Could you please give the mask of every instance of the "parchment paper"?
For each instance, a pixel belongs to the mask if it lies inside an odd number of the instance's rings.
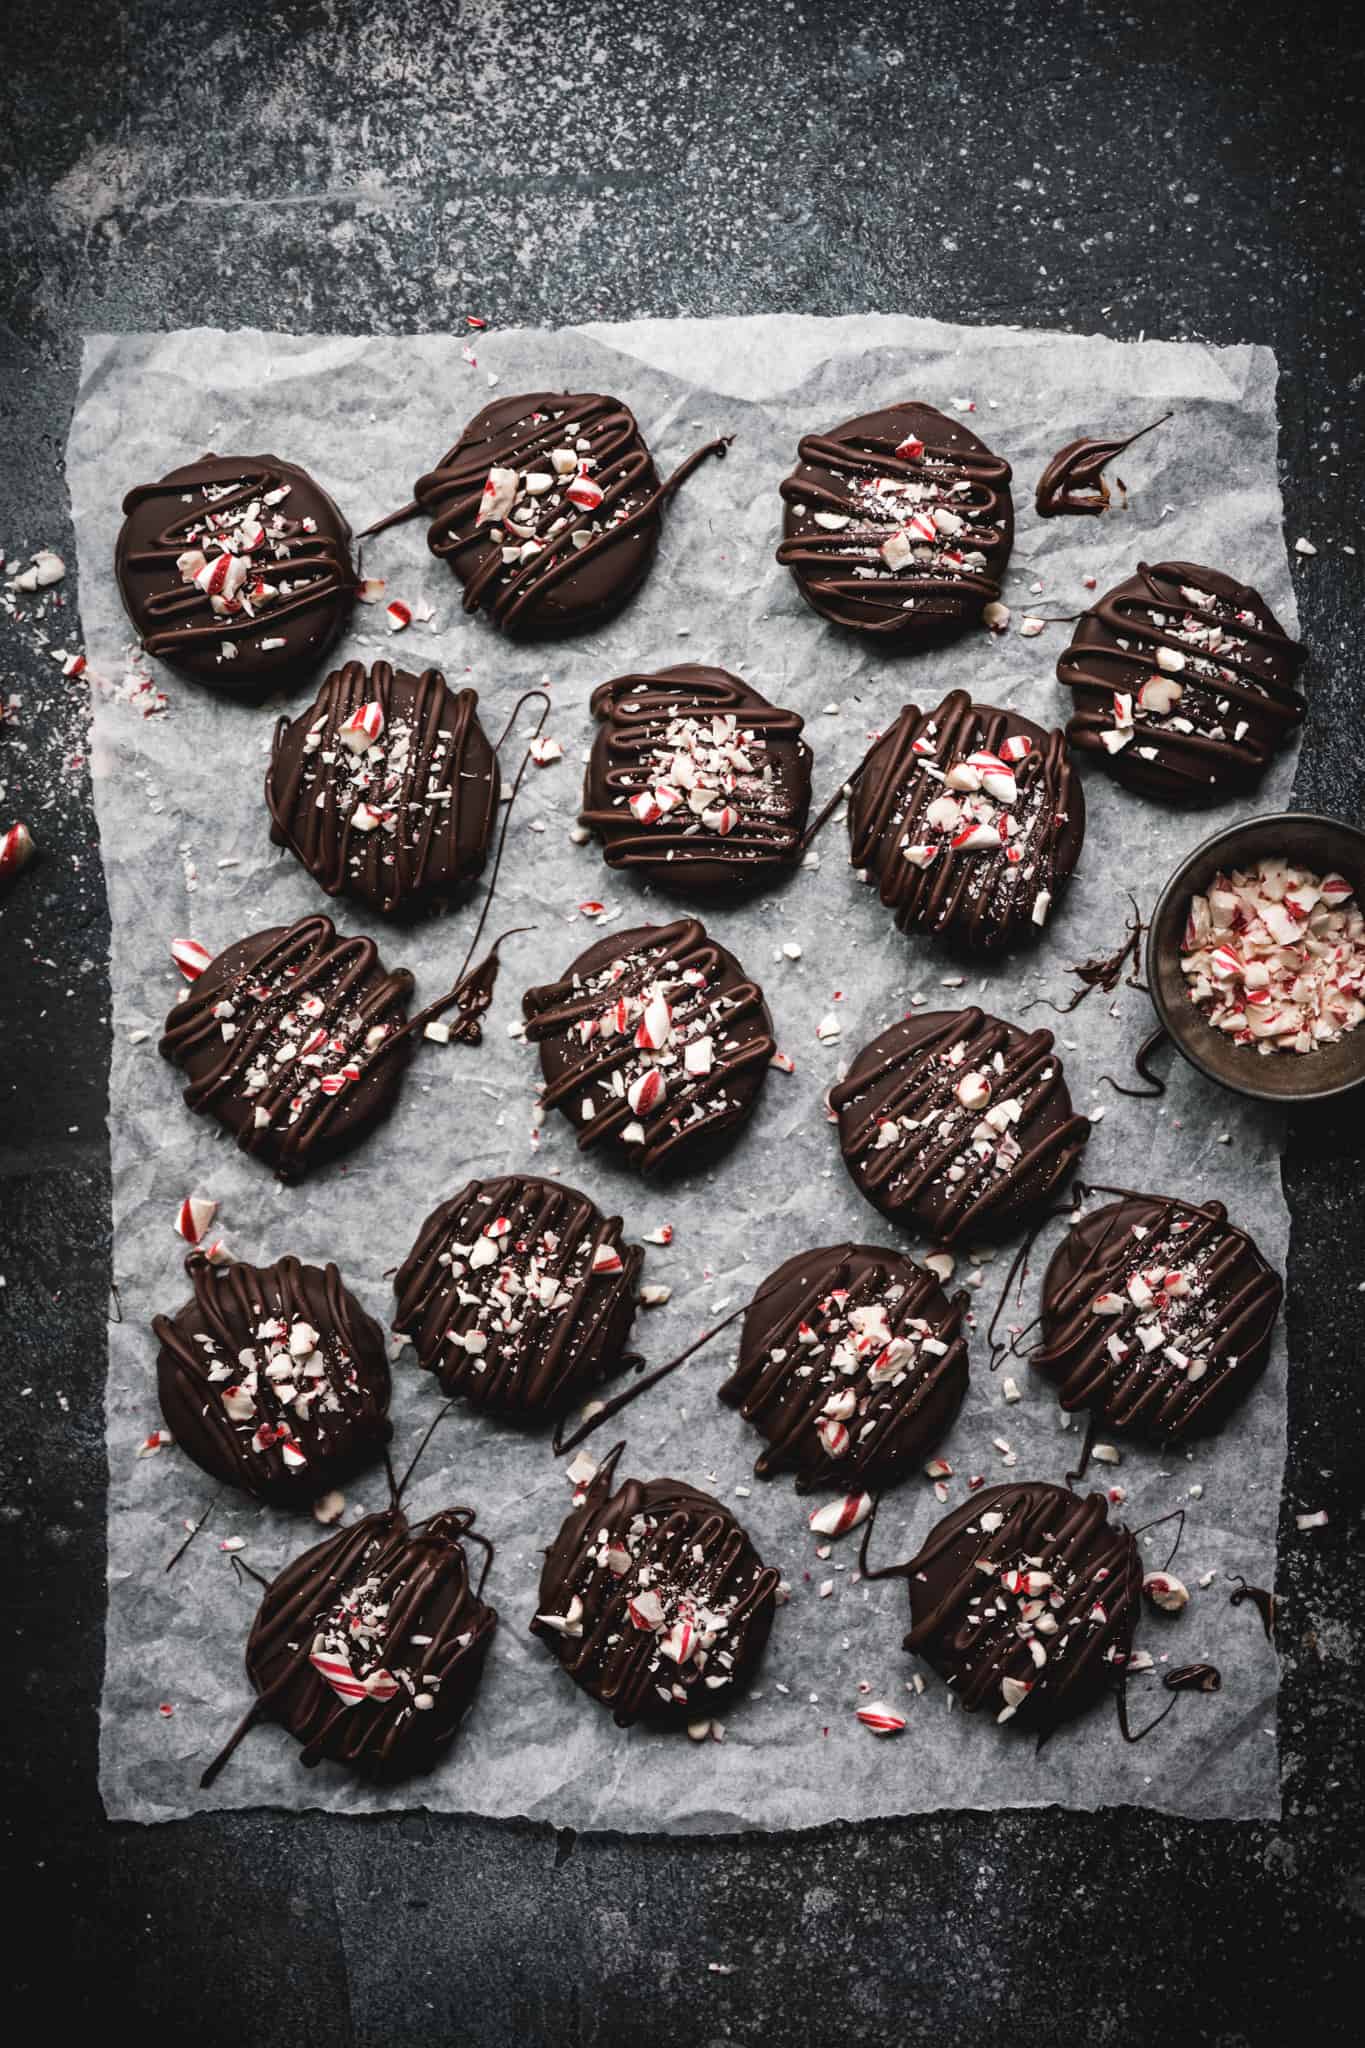
[[[1183,1503],[1191,1517],[1176,1567],[1194,1592],[1182,1619],[1145,1616],[1138,1638],[1162,1665],[1209,1658],[1223,1669],[1221,1695],[1187,1697],[1152,1741],[1128,1749],[1103,1708],[1044,1748],[958,1710],[931,1673],[922,1697],[909,1690],[904,1587],[857,1582],[853,1542],[821,1561],[791,1482],[751,1479],[757,1439],[713,1397],[733,1347],[724,1337],[625,1417],[629,1472],[678,1472],[732,1500],[791,1588],[755,1689],[712,1743],[615,1729],[527,1634],[540,1552],[568,1508],[570,1488],[546,1441],[458,1412],[439,1430],[408,1500],[414,1516],[471,1501],[499,1545],[489,1591],[503,1618],[475,1707],[445,1765],[406,1791],[375,1793],[329,1767],[307,1774],[278,1730],[255,1731],[207,1796],[196,1780],[250,1698],[240,1660],[257,1599],[218,1546],[235,1535],[266,1574],[319,1538],[317,1525],[223,1496],[174,1572],[164,1567],[213,1489],[178,1450],[137,1456],[158,1417],[149,1318],[186,1297],[172,1213],[191,1189],[222,1203],[215,1229],[241,1257],[335,1259],[367,1307],[388,1320],[389,1281],[427,1211],[471,1174],[523,1167],[564,1174],[640,1233],[671,1220],[673,1247],[649,1252],[645,1278],[674,1291],[636,1330],[653,1361],[673,1354],[799,1245],[889,1234],[843,1174],[821,1098],[861,1044],[924,992],[934,1006],[974,999],[1014,1019],[1032,995],[1070,993],[1067,965],[1116,946],[1131,886],[1146,910],[1175,860],[1233,813],[1171,814],[1087,772],[1088,833],[1080,869],[1037,954],[945,989],[952,965],[900,933],[848,867],[843,825],[827,829],[820,868],[754,905],[710,912],[710,927],[763,982],[794,1076],[774,1072],[744,1137],[716,1170],[657,1194],[605,1161],[581,1159],[557,1114],[532,1148],[535,1054],[508,1035],[523,987],[553,975],[599,933],[573,907],[596,897],[626,925],[677,913],[570,842],[597,680],[693,657],[732,668],[807,716],[819,802],[908,698],[929,705],[955,683],[1051,724],[1066,714],[1052,668],[1068,629],[1021,638],[1022,614],[1074,612],[1145,558],[1183,557],[1235,570],[1295,626],[1276,479],[1275,364],[1269,351],[962,329],[904,317],[771,317],[495,333],[465,345],[447,337],[368,339],[209,332],[91,337],[69,451],[87,652],[95,669],[118,675],[128,635],[109,568],[124,490],[203,450],[281,453],[314,471],[359,528],[394,506],[496,387],[608,390],[633,405],[663,470],[717,431],[736,435],[728,461],[707,463],[670,508],[656,569],[636,601],[607,629],[550,649],[517,649],[460,610],[458,589],[414,522],[369,546],[365,568],[435,617],[395,638],[363,607],[338,655],[437,665],[479,688],[493,733],[525,687],[548,677],[565,761],[531,775],[513,821],[493,928],[534,921],[535,935],[511,942],[483,1049],[423,1046],[395,1118],[338,1170],[285,1190],[185,1109],[154,1041],[178,986],[166,943],[188,933],[210,947],[327,905],[296,862],[270,849],[261,785],[274,711],[220,701],[167,673],[168,715],[145,721],[115,700],[96,711],[95,786],[112,910],[115,1040],[111,1101],[116,1275],[124,1320],[110,1330],[109,1609],[101,1784],[110,1815],[152,1821],[211,1806],[316,1805],[351,1813],[412,1804],[639,1831],[776,1828],[937,1808],[1134,1803],[1196,1816],[1277,1814],[1276,1663],[1250,1608],[1229,1609],[1227,1573],[1271,1584],[1286,1410],[1283,1345],[1254,1396],[1214,1441],[1168,1460],[1136,1448],[1092,1478],[1125,1486],[1133,1525]],[[1018,536],[1006,586],[1015,626],[929,655],[887,658],[817,620],[772,558],[797,437],[896,396],[976,405],[968,422],[1015,465]],[[1282,1270],[1287,1236],[1274,1116],[1220,1093],[1176,1060],[1164,1103],[1127,1103],[1102,1087],[1150,1027],[1146,997],[1127,988],[1057,1023],[1073,1098],[1103,1112],[1084,1163],[1089,1178],[1223,1200]],[[1062,1477],[1078,1448],[1047,1386],[1013,1364],[1024,1398],[1008,1406],[978,1335],[968,1402],[946,1445],[956,1502],[970,1473],[1007,1477],[994,1436],[1014,1447],[1014,1476]],[[1034,518],[1031,488],[1050,454],[1080,432],[1138,428],[1170,407],[1178,417],[1116,464],[1132,495],[1101,520]],[[380,935],[385,960],[414,968],[423,1000],[454,978],[474,916]],[[942,1510],[918,1475],[887,1499],[875,1555],[905,1557]],[[412,1448],[440,1399],[407,1350],[396,1360],[397,1459]],[[904,1736],[877,1741],[853,1717],[868,1697],[906,1711]],[[979,1268],[983,1333],[1009,1253]],[[383,1500],[377,1472],[350,1487],[352,1514]],[[1282,805],[1293,773],[1284,757],[1257,801]],[[1133,1685],[1136,1720],[1168,1698],[1150,1678]],[[833,1009],[843,1037],[822,1045],[815,1025]],[[1168,1530],[1143,1538],[1152,1563],[1164,1562]]]

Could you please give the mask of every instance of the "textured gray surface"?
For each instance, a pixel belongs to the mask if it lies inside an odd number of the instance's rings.
[[[363,10],[285,5],[257,23],[196,5],[58,6],[6,24],[0,261],[9,284],[2,349],[0,543],[69,548],[61,467],[82,330],[236,321],[300,329],[425,330],[472,311],[508,324],[698,311],[894,309],[958,319],[1271,343],[1280,359],[1286,527],[1321,550],[1296,571],[1314,697],[1296,800],[1358,816],[1362,807],[1357,612],[1358,366],[1361,48],[1336,5],[899,6],[850,22],[844,7],[640,6],[620,25],[581,5],[430,9],[383,0]],[[931,2028],[941,2042],[987,2037],[1280,2040],[1310,2012],[1319,2039],[1347,2036],[1365,1902],[1359,1819],[1358,1633],[1360,1116],[1337,1111],[1296,1125],[1285,1176],[1299,1230],[1291,1259],[1289,1505],[1330,1507],[1330,1528],[1304,1540],[1283,1522],[1285,1817],[1280,1825],[1186,1825],[1137,1816],[957,1816],[753,1844],[557,1842],[544,1830],[480,1824],[223,1817],[155,1831],[104,1827],[94,1794],[103,1467],[96,1332],[109,1275],[104,1144],[103,911],[79,720],[31,628],[0,624],[0,663],[23,720],[0,744],[9,813],[29,817],[47,853],[0,913],[6,1013],[3,1252],[7,1374],[24,1399],[3,1479],[12,1613],[27,1638],[5,1757],[5,1821],[35,1923],[67,1960],[14,1971],[35,2012],[135,2015],[155,2039],[480,2043],[805,2040]]]

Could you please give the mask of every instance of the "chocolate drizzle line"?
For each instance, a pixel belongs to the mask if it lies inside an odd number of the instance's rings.
[[[1163,1687],[1175,1695],[1187,1692],[1213,1693],[1221,1689],[1221,1672],[1210,1663],[1193,1663],[1172,1669],[1163,1676]],[[1176,1707],[1177,1699],[1173,1698],[1142,1728],[1134,1734],[1128,1718],[1127,1703],[1128,1673],[1121,1669],[1115,1689],[1115,1699],[1120,1732],[1125,1743],[1136,1744],[1150,1736]]]
[[[1166,1093],[1166,1081],[1150,1070],[1150,1060],[1169,1040],[1169,1034],[1164,1025],[1159,1025],[1143,1042],[1134,1057],[1134,1068],[1143,1080],[1150,1084],[1146,1089],[1139,1089],[1123,1086],[1107,1074],[1100,1077],[1116,1092],[1131,1099],[1157,1099]]]
[[[477,718],[478,694],[470,688],[453,693],[441,672],[430,668],[414,677],[381,660],[369,669],[350,661],[330,676],[315,704],[296,721],[285,715],[277,723],[265,789],[275,843],[289,846],[329,895],[350,894],[389,914],[413,897],[455,890],[475,879],[484,864],[500,797],[498,765]],[[362,764],[341,742],[341,729],[354,712],[374,701],[382,707],[385,726],[375,746],[385,749],[372,786],[346,781],[346,771]],[[361,798],[392,820],[392,827],[361,831],[352,821]],[[394,788],[389,786],[394,737],[402,729],[407,738]]]
[[[1254,1605],[1261,1620],[1267,1641],[1274,1642],[1277,1613],[1277,1598],[1271,1591],[1249,1583],[1239,1575],[1233,1575],[1236,1579],[1236,1589],[1229,1595],[1229,1604],[1235,1608],[1248,1601]]]
[[[720,1502],[677,1479],[625,1480],[612,1491],[623,1444],[610,1452],[547,1551],[532,1630],[579,1686],[611,1710],[620,1727],[644,1718],[673,1725],[723,1708],[747,1682],[761,1656],[774,1615],[779,1573],[764,1564],[732,1512]]]
[[[1091,1129],[1086,1119],[1073,1113],[1051,1031],[1027,1033],[974,1007],[959,1012],[917,1013],[879,1036],[859,1054],[847,1078],[830,1090],[829,1102],[838,1119],[842,1154],[856,1185],[893,1221],[910,1220],[941,1243],[951,1243],[975,1227],[1005,1227],[1023,1210],[1045,1199],[1080,1156]],[[973,1137],[985,1109],[1017,1103],[1018,1113],[982,1153]],[[990,1099],[980,1110],[961,1108],[957,1085],[975,1071],[989,1075]],[[886,1142],[887,1124],[896,1125],[895,1140]]]
[[[775,558],[793,571],[808,603],[832,622],[883,638],[927,641],[971,624],[1000,592],[1000,577],[1014,537],[1009,466],[968,431],[933,408],[908,401],[849,421],[826,434],[805,435],[798,445],[798,468],[781,484],[786,531]],[[901,570],[887,571],[880,547],[904,529],[913,508],[933,505],[964,521],[960,536],[942,530],[919,545]],[[896,454],[908,438],[922,442],[919,455]],[[966,567],[961,558],[970,551],[985,557],[979,570]],[[846,522],[832,529],[821,524],[822,517]]]
[[[1046,732],[1019,714],[973,703],[965,691],[953,690],[927,714],[909,704],[866,756],[849,811],[850,858],[854,868],[870,870],[900,929],[956,938],[974,951],[991,951],[1038,932],[1034,908],[1045,891],[1044,914],[1075,865],[1084,836],[1084,799],[1060,729]],[[995,848],[956,848],[953,833],[930,825],[925,814],[937,800],[971,801],[946,786],[942,775],[977,752],[995,755],[1010,737],[1026,737],[1032,750],[1011,769],[1017,790],[1015,803],[994,806],[1002,835]],[[906,858],[907,847],[935,847],[927,867]],[[1005,819],[1014,830],[1003,837]]]
[[[634,1310],[634,1293],[644,1256],[642,1247],[623,1243],[621,1217],[605,1217],[585,1195],[545,1179],[520,1175],[471,1182],[429,1216],[395,1280],[395,1330],[412,1338],[421,1367],[435,1375],[445,1393],[524,1422],[561,1411],[585,1389],[619,1369]]]
[[[1102,473],[1107,464],[1140,439],[1173,418],[1170,412],[1125,438],[1081,438],[1067,444],[1051,459],[1037,485],[1035,503],[1038,517],[1047,518],[1064,514],[1101,515],[1110,503],[1110,490]]]
[[[1131,906],[1132,917],[1126,922],[1124,942],[1110,954],[1069,966],[1067,972],[1076,977],[1079,985],[1066,1005],[1059,1005],[1046,997],[1036,997],[1024,1006],[1021,1015],[1036,1006],[1048,1007],[1061,1016],[1071,1014],[1092,994],[1098,990],[1111,995],[1117,987],[1127,965],[1131,970],[1127,977],[1127,986],[1141,989],[1142,985],[1138,979],[1142,938],[1147,926],[1131,893],[1125,891]]]

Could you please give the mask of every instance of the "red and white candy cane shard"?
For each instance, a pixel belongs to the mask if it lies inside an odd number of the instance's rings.
[[[410,624],[412,616],[411,608],[401,600],[390,600],[385,609],[389,632],[397,632],[403,630]]]
[[[203,1234],[216,1215],[219,1204],[214,1200],[192,1194],[183,1200],[177,1212],[174,1226],[177,1233],[190,1245],[198,1245]]]
[[[823,1417],[816,1424],[817,1433],[826,1452],[832,1458],[839,1458],[846,1454],[849,1447],[849,1432],[841,1421],[833,1417]]]
[[[641,1592],[630,1598],[627,1604],[631,1622],[637,1629],[648,1632],[656,1631],[661,1628],[664,1618],[664,1611],[662,1601],[658,1593],[650,1589]]]
[[[809,1515],[809,1525],[813,1533],[831,1537],[842,1536],[861,1524],[871,1512],[874,1498],[868,1493],[852,1494],[816,1509]]]
[[[659,1646],[662,1653],[678,1665],[686,1664],[690,1659],[696,1646],[696,1633],[691,1623],[681,1618],[662,1636]]]
[[[588,476],[580,474],[571,481],[565,492],[566,499],[580,510],[591,511],[600,508],[605,495],[602,486]]]
[[[856,1717],[863,1726],[877,1736],[894,1736],[904,1731],[907,1721],[880,1701],[856,1709]]]
[[[603,903],[593,900],[578,903],[577,909],[580,915],[589,918],[597,918],[603,914],[605,907]]]
[[[210,965],[214,957],[202,944],[191,939],[179,938],[172,940],[170,947],[171,957],[188,983],[196,981]]]
[[[384,729],[385,719],[382,705],[377,701],[371,701],[356,708],[340,727],[339,739],[351,752],[362,753],[379,739]]]
[[[382,1702],[392,1698],[398,1690],[397,1682],[390,1673],[381,1669],[371,1673],[367,1679],[359,1678],[345,1659],[323,1652],[314,1651],[310,1656],[310,1663],[345,1704],[350,1707],[370,1698]]]
[[[979,823],[974,823],[953,836],[950,843],[954,850],[973,850],[999,848],[1002,842],[1000,833],[996,828]]]
[[[482,525],[500,519],[510,511],[515,500],[519,483],[519,473],[513,468],[495,466],[490,469],[481,496],[477,524]]]
[[[628,807],[639,824],[648,825],[655,823],[663,815],[663,811],[654,794],[647,792],[641,792],[630,799]]]
[[[907,460],[917,460],[923,456],[925,444],[921,438],[911,432],[896,447],[894,451],[897,457]]]
[[[305,1466],[308,1461],[305,1453],[294,1438],[286,1436],[281,1445],[281,1451],[284,1464],[287,1468],[296,1470]]]
[[[593,1256],[591,1271],[596,1274],[616,1274],[623,1271],[623,1263],[619,1250],[609,1243],[602,1243],[596,1249]]]
[[[0,837],[0,880],[11,880],[33,857],[36,850],[30,830],[24,822],[16,822]]]
[[[907,522],[906,531],[913,538],[922,542],[934,542],[938,536],[938,529],[930,512],[920,510],[912,514]]]
[[[337,1072],[321,1076],[318,1086],[325,1095],[334,1096],[340,1093],[348,1085],[358,1080],[360,1076],[360,1068],[353,1064],[348,1064]]]
[[[633,1082],[627,1092],[627,1100],[632,1111],[637,1115],[646,1115],[662,1101],[665,1091],[664,1078],[657,1068],[651,1068]]]
[[[634,1045],[643,1050],[661,1051],[667,1044],[672,1034],[672,1012],[665,998],[656,994],[648,1000],[634,1037]]]
[[[1032,751],[1033,743],[1029,737],[1021,735],[1006,737],[1001,743],[999,749],[1000,758],[1008,763],[1015,763],[1023,759]]]

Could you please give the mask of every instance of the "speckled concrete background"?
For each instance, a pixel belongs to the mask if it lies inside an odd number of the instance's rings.
[[[1335,4],[932,5],[635,5],[281,5],[258,20],[187,1],[94,9],[59,2],[35,14],[6,9],[1,125],[0,546],[70,550],[61,464],[82,330],[234,322],[309,330],[453,328],[467,311],[507,324],[689,312],[882,308],[950,318],[1270,343],[1280,356],[1287,530],[1318,546],[1297,572],[1314,699],[1296,801],[1357,816],[1365,809],[1358,668],[1360,411],[1358,295],[1363,49]],[[43,649],[75,636],[31,605],[0,623],[0,695],[20,700],[0,746],[4,815],[28,818],[46,854],[0,910],[4,1038],[0,1259],[8,1454],[1,1479],[10,1615],[23,1631],[0,1809],[38,1948],[10,1918],[13,1988],[44,2022],[134,2020],[152,2041],[697,2044],[891,2037],[1260,2041],[1348,2038],[1365,1915],[1356,1616],[1361,1488],[1361,1114],[1303,1119],[1285,1168],[1298,1234],[1290,1272],[1291,1434],[1282,1547],[1284,1819],[1279,1826],[1185,1825],[1134,1814],[956,1816],[756,1842],[622,1842],[471,1822],[222,1816],[155,1831],[106,1827],[94,1791],[104,1471],[98,1400],[108,1252],[104,1153],[105,921],[83,755],[84,710]],[[1291,1511],[1320,1504],[1330,1527],[1300,1538]]]

